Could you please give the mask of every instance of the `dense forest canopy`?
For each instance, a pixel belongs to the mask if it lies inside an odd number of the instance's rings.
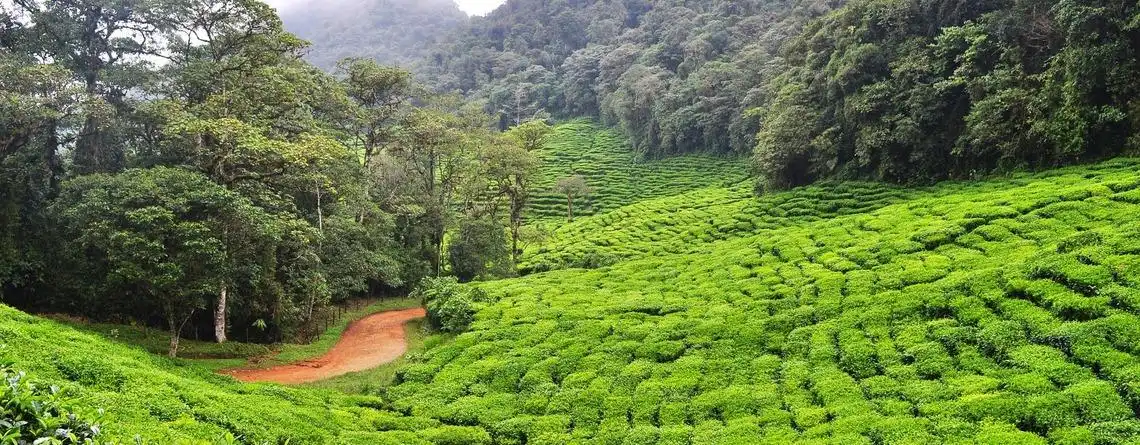
[[[328,306],[358,297],[405,290],[425,276],[443,274],[470,263],[468,279],[484,275],[488,264],[511,265],[506,240],[517,237],[530,174],[536,165],[527,149],[549,129],[542,121],[505,134],[492,130],[491,117],[457,97],[427,93],[407,72],[362,59],[345,59],[331,76],[302,60],[307,43],[286,31],[273,9],[258,0],[82,1],[19,0],[0,9],[0,230],[0,280],[4,302],[32,310],[78,313],[90,318],[165,326],[172,333],[170,353],[175,355],[183,328],[210,327],[220,343],[232,331],[253,342],[309,338]],[[502,249],[444,250],[448,232],[471,233],[467,226],[500,233],[513,226],[513,235],[496,237]]]
[[[768,86],[775,95],[761,113],[763,123],[756,151],[759,169],[772,186],[798,185],[828,177],[863,177],[910,183],[969,176],[1019,168],[1041,168],[1094,159],[1140,149],[1135,135],[1140,124],[1140,7],[1135,2],[1050,0],[910,1],[859,0],[813,23],[785,47],[782,73]]]
[[[1007,0],[972,2],[954,0],[764,1],[514,1],[484,18],[474,18],[466,28],[436,48],[422,70],[439,90],[459,91],[487,101],[487,111],[498,115],[503,128],[537,116],[592,116],[621,129],[640,153],[656,157],[694,151],[744,154],[755,150],[757,169],[769,186],[801,185],[823,178],[869,178],[903,182],[926,182],[1026,167],[1037,168],[1099,158],[1136,148],[1135,126],[1140,120],[1137,86],[1138,8],[1132,2]]]
[[[467,21],[467,15],[461,11],[452,0],[321,0],[287,4],[278,9],[287,30],[310,42],[305,59],[318,67],[332,71],[341,59],[351,57],[371,58],[383,64],[410,67],[426,56],[436,43]]]
[[[468,26],[435,49],[421,71],[436,87],[446,91],[461,91],[488,101],[487,111],[498,114],[503,127],[547,113],[556,117],[593,116],[622,129],[638,151],[653,157],[696,151],[743,154],[752,150],[759,121],[746,110],[765,104],[765,82],[778,74],[778,52],[784,41],[796,35],[804,23],[843,4],[839,0],[750,1],[556,1],[512,0],[487,16],[473,18]]]

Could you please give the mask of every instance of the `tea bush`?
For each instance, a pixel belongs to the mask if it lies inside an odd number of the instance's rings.
[[[561,224],[567,220],[566,196],[556,192],[556,182],[560,179],[578,175],[583,177],[592,192],[582,205],[576,203],[574,213],[579,216],[600,214],[643,200],[676,195],[693,190],[743,182],[748,175],[748,164],[740,159],[695,154],[659,159],[641,159],[630,147],[626,139],[613,130],[585,121],[577,121],[556,126],[545,147],[536,152],[541,161],[541,174],[534,181],[529,205],[524,213],[529,224]]]
[[[528,250],[526,261],[542,272],[512,279],[463,285],[446,280],[424,288],[432,295],[464,296],[465,331],[433,337],[398,371],[394,385],[352,396],[314,390],[239,384],[196,367],[159,358],[3,308],[0,340],[13,345],[17,365],[41,378],[74,388],[85,404],[107,407],[106,434],[112,438],[211,438],[229,434],[243,442],[341,443],[644,444],[1138,443],[1140,435],[1140,230],[1137,226],[1140,160],[1123,159],[1093,165],[977,182],[955,182],[909,190],[862,183],[826,184],[755,198],[740,186],[712,187],[635,204],[564,225],[545,248]],[[75,350],[98,350],[106,353],[75,359]],[[586,258],[605,258],[604,264],[587,264]]]
[[[461,287],[455,277],[428,277],[423,279],[412,293],[412,297],[421,299],[427,311],[427,318],[429,326],[433,329],[445,332],[461,332],[467,329],[474,317],[474,309],[472,305],[472,294],[478,296],[487,294],[482,290],[475,292],[469,289]]]
[[[1116,443],[1140,440],[1140,346],[1136,301],[1140,288],[1135,223],[1140,207],[1131,198],[1140,161],[1126,160],[981,182],[954,182],[913,190],[858,183],[826,184],[755,198],[742,186],[711,188],[640,202],[562,226],[546,246],[527,250],[523,278],[475,284],[498,299],[481,304],[469,331],[426,351],[407,369],[416,373],[385,393],[394,410],[458,426],[483,428],[495,443]],[[589,264],[598,256],[610,258],[603,264]]]
[[[0,443],[11,444],[31,443],[40,444],[56,443],[63,444],[78,444],[95,443],[101,432],[98,420],[102,413],[78,412],[73,411],[74,401],[58,386],[42,386],[28,381],[26,373],[14,370],[11,363],[0,363],[0,409]]]

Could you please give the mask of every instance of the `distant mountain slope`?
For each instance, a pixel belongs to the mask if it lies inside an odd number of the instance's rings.
[[[620,129],[637,151],[663,157],[688,152],[748,153],[754,147],[758,121],[747,110],[762,106],[769,92],[761,88],[767,80],[781,73],[779,49],[786,40],[798,34],[805,23],[844,4],[846,0],[683,0],[667,1],[629,0],[611,1],[583,0],[571,1],[511,0],[484,17],[474,17],[435,49],[419,71],[440,90],[462,92],[487,101],[488,111],[499,114],[503,128],[543,112],[562,118],[591,116]]]
[[[452,0],[331,0],[313,2],[282,8],[280,14],[288,30],[313,43],[307,59],[312,63],[326,70],[333,69],[338,61],[347,57],[367,57],[389,65],[409,66],[426,55],[429,48],[446,35],[466,21],[467,17]]]

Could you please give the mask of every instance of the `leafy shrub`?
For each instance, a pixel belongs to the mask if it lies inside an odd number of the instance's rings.
[[[101,410],[95,415],[74,412],[65,406],[69,402],[64,391],[56,386],[44,387],[28,381],[25,373],[15,371],[10,363],[0,363],[0,376],[3,380],[0,386],[0,404],[3,408],[0,418],[0,443],[46,443],[77,444],[94,443],[102,431],[97,419],[103,415]]]
[[[412,293],[413,298],[421,298],[427,311],[427,319],[431,328],[444,332],[461,332],[466,330],[474,320],[475,311],[473,307],[470,291],[462,287],[454,277],[427,277],[422,280],[419,285]]]

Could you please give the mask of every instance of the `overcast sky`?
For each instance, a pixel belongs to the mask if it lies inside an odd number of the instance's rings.
[[[470,15],[483,15],[491,11],[498,6],[505,2],[505,0],[455,0],[459,8]],[[284,9],[296,5],[317,1],[327,1],[325,0],[263,0],[270,5],[279,9]]]

